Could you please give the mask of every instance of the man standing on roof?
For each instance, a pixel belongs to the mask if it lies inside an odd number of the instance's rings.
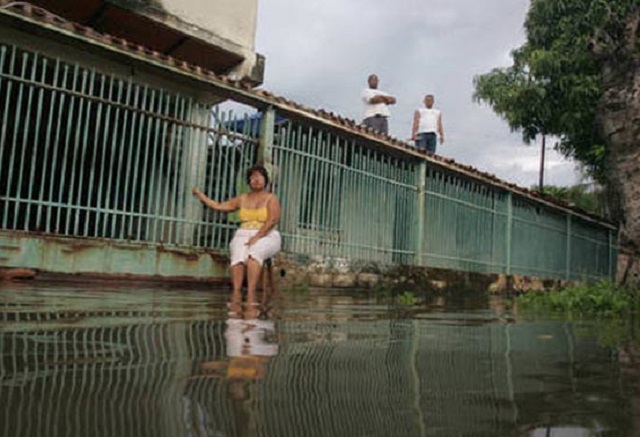
[[[362,100],[364,105],[363,116],[363,125],[371,128],[380,133],[388,134],[388,120],[390,113],[388,106],[396,103],[396,99],[392,96],[384,92],[377,89],[378,85],[378,78],[375,74],[371,74],[368,78],[368,88],[364,89],[362,93]]]
[[[441,112],[434,108],[434,97],[431,93],[424,97],[424,108],[420,108],[415,111],[412,128],[412,138],[415,142],[416,148],[428,151],[434,155],[436,151],[437,139],[439,135],[441,145],[444,141],[444,133]]]

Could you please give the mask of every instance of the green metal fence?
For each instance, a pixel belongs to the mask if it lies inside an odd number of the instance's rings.
[[[191,195],[192,186],[199,185],[214,197],[227,197],[235,194],[237,175],[255,160],[257,140],[232,128],[238,121],[227,114],[211,113],[210,106],[198,103],[192,97],[158,89],[45,57],[3,44],[0,48],[0,164],[0,228],[77,237],[97,237],[121,240],[224,248],[233,227],[223,215],[202,216],[200,208]],[[250,132],[253,125],[245,122],[243,128]]]
[[[296,253],[314,254],[366,261],[412,263],[415,255],[415,226],[413,222],[416,197],[416,184],[419,162],[373,150],[365,142],[349,139],[318,129],[291,122],[278,129],[273,148],[273,164],[277,174],[275,190],[282,200],[284,214],[281,226],[285,236],[285,250]]]
[[[563,208],[559,208],[427,158],[376,144],[364,137],[340,130],[328,123],[272,108],[242,118],[202,102],[196,89],[192,94],[149,86],[140,79],[123,78],[6,44],[0,44],[0,230],[25,231],[31,234],[97,238],[171,246],[198,247],[224,251],[236,225],[232,216],[206,211],[191,195],[192,186],[200,186],[211,198],[226,199],[242,191],[244,169],[259,161],[272,169],[273,187],[282,202],[284,214],[280,226],[286,251],[352,261],[430,266],[466,271],[506,273],[568,279],[595,279],[612,277],[615,255],[613,227]]]
[[[285,213],[281,226],[285,236],[285,250],[295,253],[314,254],[371,262],[411,264],[465,271],[504,273],[550,278],[590,280],[611,277],[615,250],[611,243],[615,229],[564,209],[553,207],[426,159],[375,148],[364,140],[348,138],[301,122],[282,124],[276,131],[272,152],[265,153],[272,160],[278,179],[275,188],[282,201]]]
[[[477,181],[436,166],[430,165],[427,170],[426,191],[426,201],[423,213],[426,223],[426,235],[422,243],[422,264],[437,267],[468,271],[503,272],[507,269],[507,208],[509,196],[507,192],[499,190]]]

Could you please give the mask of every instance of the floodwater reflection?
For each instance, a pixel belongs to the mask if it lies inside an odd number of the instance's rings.
[[[602,341],[596,322],[572,323],[545,318],[527,321],[502,301],[481,296],[439,296],[415,306],[396,305],[356,291],[283,292],[270,308],[229,298],[229,292],[162,288],[127,288],[93,284],[90,289],[67,285],[33,284],[0,288],[0,430],[2,436],[480,436],[583,436],[602,435],[631,436],[639,435],[638,344],[631,332],[620,345]]]
[[[268,361],[278,353],[278,343],[275,322],[269,319],[270,314],[268,310],[254,303],[244,303],[231,300],[229,304],[229,315],[225,323],[224,336],[226,351],[226,356],[224,360],[205,361],[200,363],[201,375],[194,376],[194,378],[227,378],[235,380],[255,380],[264,378]]]

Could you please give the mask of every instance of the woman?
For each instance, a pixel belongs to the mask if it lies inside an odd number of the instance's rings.
[[[281,211],[279,202],[275,195],[266,190],[269,180],[266,168],[258,165],[249,169],[246,175],[248,184],[251,191],[233,198],[224,202],[216,202],[205,195],[197,188],[193,188],[193,193],[208,207],[216,211],[227,212],[239,211],[240,226],[230,244],[231,271],[234,296],[240,297],[245,271],[247,276],[247,296],[249,301],[255,302],[257,284],[260,278],[262,266],[264,261],[274,256],[281,249],[281,237],[278,231],[274,229],[280,218]]]

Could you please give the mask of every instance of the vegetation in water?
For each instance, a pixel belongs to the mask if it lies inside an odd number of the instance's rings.
[[[600,282],[594,284],[570,287],[559,291],[543,293],[530,293],[518,296],[515,300],[515,304],[522,315],[535,318],[541,316],[547,319],[550,314],[561,319],[571,321],[576,335],[591,338],[595,337],[601,345],[612,347],[619,347],[630,342],[637,342],[640,322],[636,316],[640,311],[640,290],[631,290],[619,287],[609,282]]]
[[[584,316],[609,318],[627,316],[640,311],[640,290],[629,290],[620,288],[609,282],[599,282],[592,284],[569,287],[560,291],[544,293],[528,293],[518,297],[516,302],[519,308],[526,311],[539,310],[563,313],[571,317],[580,317]]]
[[[416,305],[416,304],[421,302],[421,299],[414,294],[413,292],[409,291],[404,291],[404,292],[398,295],[397,296],[397,302],[403,305]]]

